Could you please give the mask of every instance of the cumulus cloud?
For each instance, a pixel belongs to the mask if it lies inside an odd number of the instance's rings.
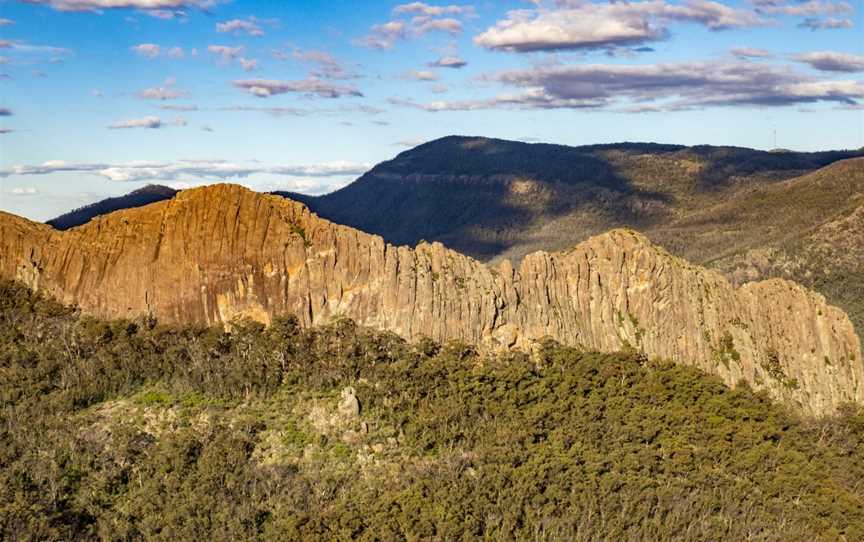
[[[381,24],[377,24],[372,27],[371,33],[355,42],[355,43],[372,49],[383,50],[387,50],[392,49],[397,41],[405,38],[407,33],[407,24],[401,21],[391,21]]]
[[[396,15],[408,14],[417,16],[436,17],[447,15],[454,15],[471,16],[475,15],[475,8],[470,5],[457,5],[437,6],[431,5],[421,2],[415,2],[411,3],[399,5],[393,8],[392,13]]]
[[[463,29],[463,22],[452,18],[436,19],[429,19],[419,20],[416,18],[411,20],[414,24],[414,31],[419,35],[423,35],[430,32],[437,31],[445,32],[453,36],[459,35]]]
[[[793,16],[818,16],[827,15],[850,14],[854,12],[854,8],[848,2],[836,2],[817,0],[809,0],[804,2],[788,3],[782,1],[762,2],[758,9],[761,12],[771,14],[779,14]]]
[[[467,5],[452,5],[440,6],[432,5],[421,2],[414,2],[395,6],[391,12],[393,19],[385,23],[374,25],[369,34],[355,41],[357,45],[379,50],[388,50],[393,48],[398,41],[409,38],[422,36],[432,32],[443,32],[455,37],[463,32],[463,19],[475,16],[475,10],[473,6]]]
[[[161,56],[167,57],[173,59],[182,59],[186,56],[184,51],[180,46],[166,47],[164,48],[158,44],[148,43],[142,43],[129,48],[135,53],[143,57],[151,60]]]
[[[247,35],[255,37],[261,37],[265,34],[255,17],[251,17],[245,20],[243,19],[235,19],[216,24],[217,31],[221,33],[231,33],[235,35]]]
[[[228,63],[241,56],[245,52],[245,48],[242,46],[233,47],[221,45],[210,45],[207,49],[210,53],[221,57],[222,61]]]
[[[831,17],[825,18],[806,18],[797,26],[801,28],[806,28],[815,31],[823,30],[844,29],[852,28],[854,23],[849,19],[843,19]]]
[[[160,118],[155,116],[149,116],[144,118],[119,121],[109,126],[109,129],[126,129],[139,128],[156,129],[161,128],[163,124]]]
[[[137,97],[141,99],[166,101],[185,97],[189,94],[181,89],[176,88],[174,79],[167,79],[164,86],[145,89],[137,93]]]
[[[448,68],[459,69],[466,66],[467,62],[460,57],[455,55],[445,55],[433,62],[426,64],[430,67],[439,68]]]
[[[683,110],[725,106],[781,106],[828,102],[852,105],[864,98],[864,83],[857,81],[819,80],[785,66],[769,66],[747,62],[689,62],[670,64],[638,65],[556,65],[509,71],[486,76],[487,80],[514,87],[519,91],[480,100],[474,100],[420,104],[409,100],[395,99],[390,103],[433,111],[461,111],[498,108],[548,109],[562,108],[585,109],[603,109],[634,112]]]
[[[229,106],[216,108],[217,111],[240,112],[256,112],[265,113],[274,117],[297,116],[304,116],[308,115],[312,112],[305,109],[290,107],[267,107],[245,106]]]
[[[149,59],[153,59],[159,56],[161,52],[161,48],[159,45],[150,43],[143,43],[130,47],[132,51],[139,55]]]
[[[403,77],[411,80],[420,81],[437,81],[438,77],[435,73],[427,70],[411,70]]]
[[[709,0],[688,0],[681,4],[671,4],[664,0],[649,0],[641,2],[598,4],[559,0],[554,7],[548,9],[542,1],[537,9],[526,9],[510,11],[505,18],[475,38],[475,44],[489,49],[519,52],[614,48],[620,46],[631,46],[664,39],[669,35],[668,25],[673,22],[686,22],[700,24],[712,30],[758,26],[766,23],[758,14],[752,11],[737,9]]]
[[[256,59],[248,59],[243,57],[239,57],[238,61],[243,70],[248,72],[257,70],[260,62]]]
[[[6,18],[0,18],[0,27],[13,25],[15,24],[13,20]]]
[[[290,56],[296,60],[305,63],[313,64],[315,68],[312,72],[313,77],[328,79],[351,79],[359,77],[354,71],[348,69],[337,59],[329,53],[317,50],[303,50],[296,47]],[[283,60],[288,57],[280,51],[274,51],[274,55]]]
[[[770,51],[760,48],[743,47],[739,48],[734,48],[729,51],[734,56],[740,59],[761,58],[770,58],[774,56]]]
[[[248,80],[239,80],[233,81],[233,85],[255,96],[264,98],[279,94],[294,93],[310,96],[326,98],[355,97],[362,97],[363,95],[354,85],[340,85],[314,78],[309,78],[302,80],[287,81],[258,79]]]
[[[864,72],[864,56],[828,51],[819,51],[796,55],[793,57],[796,61],[807,64],[812,68],[820,71],[853,73],[858,72]]]
[[[5,117],[12,116],[13,112],[8,108],[4,107],[0,107],[0,117]]]
[[[369,169],[371,165],[340,161],[312,164],[268,166],[257,162],[251,163],[239,163],[217,160],[186,160],[174,162],[134,162],[114,164],[110,163],[79,163],[56,160],[37,165],[17,165],[7,169],[0,170],[0,177],[45,175],[70,172],[93,174],[112,181],[122,182],[139,181],[180,181],[193,179],[204,180],[219,179],[223,180],[245,178],[255,175],[264,174],[289,177],[301,177],[322,178],[340,176],[359,176]]]

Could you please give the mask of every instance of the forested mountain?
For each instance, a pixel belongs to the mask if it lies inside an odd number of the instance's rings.
[[[77,209],[46,222],[50,225],[60,230],[64,230],[85,224],[96,217],[119,210],[134,208],[169,199],[175,195],[177,191],[168,187],[159,185],[149,185],[123,196],[110,198]]]

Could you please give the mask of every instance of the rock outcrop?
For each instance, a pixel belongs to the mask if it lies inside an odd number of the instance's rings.
[[[742,379],[815,415],[830,412],[845,401],[864,401],[864,370],[860,342],[846,315],[819,296],[792,282],[775,279],[734,288],[721,274],[693,266],[651,244],[643,235],[627,230],[612,230],[559,253],[531,253],[516,269],[507,261],[493,268],[435,243],[421,243],[415,248],[389,246],[379,237],[322,220],[299,203],[276,196],[261,195],[231,184],[183,191],[171,200],[103,216],[85,225],[63,232],[0,212],[0,277],[17,280],[101,317],[132,317],[150,314],[165,322],[220,324],[244,316],[268,323],[274,316],[294,313],[305,326],[325,323],[336,317],[348,317],[364,325],[390,330],[410,339],[461,340],[491,348],[529,347],[545,337],[595,350],[612,351],[630,347],[654,356],[696,365],[734,385]]]

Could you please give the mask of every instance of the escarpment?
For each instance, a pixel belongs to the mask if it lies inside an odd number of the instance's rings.
[[[734,288],[721,274],[693,266],[651,244],[644,236],[628,230],[615,230],[592,238],[563,252],[530,254],[515,268],[507,261],[493,268],[435,243],[422,243],[415,248],[389,246],[379,237],[322,220],[300,203],[227,184],[179,192],[173,199],[104,216],[64,232],[0,212],[0,277],[16,279],[98,317],[132,317],[151,314],[163,322],[218,324],[243,316],[267,323],[275,316],[294,313],[305,326],[325,323],[336,317],[349,317],[360,324],[393,331],[406,338],[458,339],[490,348],[528,347],[546,337],[597,351],[636,349],[648,355],[695,365],[734,385],[742,379],[815,415],[830,412],[845,401],[864,401],[864,371],[860,343],[847,316],[818,295],[792,282],[775,279]]]

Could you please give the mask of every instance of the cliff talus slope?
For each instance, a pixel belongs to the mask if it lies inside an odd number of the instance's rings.
[[[381,238],[320,219],[301,204],[276,196],[260,195],[237,186],[221,185],[181,192],[171,200],[104,216],[65,232],[0,213],[0,277],[18,280],[101,317],[130,317],[151,313],[163,322],[218,324],[244,316],[267,322],[276,315],[294,314],[307,326],[344,316],[371,327],[391,330],[411,340],[425,335],[438,340],[458,339],[492,348],[528,347],[545,337],[595,350],[608,351],[631,348],[656,356],[696,365],[734,385],[741,379],[800,405],[808,413],[826,413],[847,400],[864,400],[864,373],[860,343],[846,315],[819,296],[792,282],[777,279],[734,287],[719,273],[695,267],[651,244],[644,236],[628,230],[613,230],[558,253],[531,253],[515,269],[507,260],[493,268],[435,243],[422,243],[415,248],[389,246]]]

